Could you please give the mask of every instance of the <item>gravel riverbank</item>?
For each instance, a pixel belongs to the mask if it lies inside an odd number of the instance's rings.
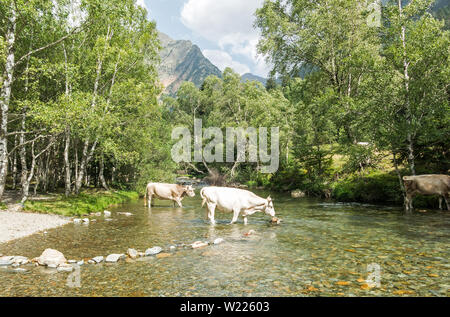
[[[55,215],[28,213],[13,211],[0,211],[0,243],[6,242],[31,235],[40,231],[51,229],[64,225],[70,222],[68,218]]]

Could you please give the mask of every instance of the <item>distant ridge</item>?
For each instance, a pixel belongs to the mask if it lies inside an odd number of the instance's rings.
[[[257,81],[261,83],[266,87],[267,79],[250,73],[247,73],[241,76],[241,80],[242,82],[253,81]]]

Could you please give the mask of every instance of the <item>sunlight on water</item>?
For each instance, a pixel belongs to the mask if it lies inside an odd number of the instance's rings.
[[[125,253],[129,247],[142,251],[154,246],[160,246],[172,256],[159,259],[152,257],[123,261],[116,264],[83,265],[80,270],[80,287],[67,287],[68,273],[56,273],[52,270],[40,267],[26,266],[27,272],[14,272],[10,269],[0,268],[0,296],[391,296],[395,295],[426,296],[449,296],[449,271],[450,213],[434,211],[406,216],[397,208],[350,204],[343,204],[307,199],[296,200],[286,196],[274,197],[276,215],[284,220],[280,226],[269,225],[269,216],[260,214],[249,217],[249,225],[244,227],[242,219],[235,225],[228,225],[232,215],[216,213],[218,223],[214,228],[206,222],[205,210],[200,208],[201,201],[198,196],[184,199],[185,209],[173,208],[171,203],[158,201],[151,211],[144,207],[142,201],[123,205],[113,209],[113,221],[105,221],[102,217],[87,226],[70,224],[48,232],[0,245],[0,253],[7,255],[22,255],[31,258],[39,256],[46,247],[62,251],[67,259],[88,259],[99,255],[106,256],[112,253]],[[185,248],[169,251],[171,245],[189,244],[199,240],[212,241],[219,237],[225,239],[224,243],[196,250]],[[131,217],[117,214],[124,211],[134,213]],[[251,228],[257,232],[252,235],[244,236]]]

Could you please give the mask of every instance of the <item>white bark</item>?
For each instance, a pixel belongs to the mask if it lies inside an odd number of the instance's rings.
[[[14,5],[12,3],[8,15],[7,13],[8,23],[6,34],[6,49],[7,55],[0,97],[0,109],[1,113],[0,130],[0,198],[2,197],[5,187],[7,172],[8,159],[7,138],[8,129],[7,127],[9,111],[9,106],[11,95],[11,88],[13,80],[15,59],[14,47],[15,43],[16,21],[16,13]]]

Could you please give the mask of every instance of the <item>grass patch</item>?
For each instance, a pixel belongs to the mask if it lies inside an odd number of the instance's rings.
[[[102,211],[110,206],[110,205],[123,203],[132,200],[137,200],[139,196],[138,192],[126,191],[116,191],[112,192],[108,191],[102,191],[98,192],[84,192],[76,196],[67,197],[61,195],[54,199],[41,201],[26,201],[24,210],[41,213],[52,214],[56,214],[66,216],[78,216],[90,214],[90,213]]]

